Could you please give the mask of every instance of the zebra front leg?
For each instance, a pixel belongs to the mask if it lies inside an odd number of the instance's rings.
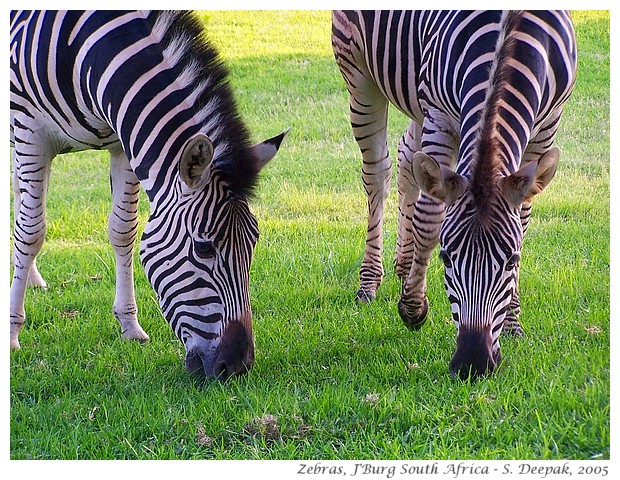
[[[531,162],[536,162],[552,147],[559,124],[562,108],[559,108],[555,110],[537,135],[530,140],[521,160],[521,166],[525,165]],[[505,316],[502,329],[502,333],[519,337],[524,336],[525,333],[519,321],[521,310],[519,296],[519,281],[520,261],[516,266],[515,288]],[[524,238],[529,225],[533,197],[529,197],[522,203],[520,211],[520,221]]]
[[[519,296],[519,281],[520,261],[515,267],[515,288],[503,322],[502,333],[519,337],[524,336],[524,331],[519,322],[519,318],[521,312]],[[521,205],[520,218],[524,236],[528,228],[531,209],[531,201],[526,201]]]
[[[127,158],[122,151],[116,152],[111,152],[111,163],[110,174],[112,193],[112,210],[109,217],[108,228],[108,236],[115,253],[116,275],[116,291],[113,309],[114,314],[121,326],[122,337],[128,339],[134,339],[144,343],[150,338],[138,323],[133,274],[133,251],[138,225],[138,207],[139,181],[131,168]]]
[[[426,275],[432,252],[439,242],[439,232],[445,216],[445,206],[444,202],[428,195],[422,188],[423,192],[415,204],[413,212],[413,222],[414,254],[407,278],[403,285],[402,294],[398,306],[398,310],[401,318],[407,327],[416,330],[422,327],[426,320],[428,309],[428,300],[426,294]],[[425,118],[423,126],[418,129],[416,133],[424,132],[420,141],[424,156],[430,156],[442,165],[446,167],[453,165],[456,155],[456,138],[449,127],[449,122],[445,120],[441,123],[442,115],[438,112],[433,112],[433,116]],[[414,159],[412,155],[408,162],[402,164],[401,170],[405,172],[405,176],[415,179],[414,170]],[[413,180],[418,188],[423,187],[418,180]],[[436,123],[439,119],[440,125]]]
[[[13,170],[15,215],[14,222],[13,264],[14,268],[10,292],[10,349],[20,349],[18,337],[19,332],[25,323],[26,317],[24,304],[26,288],[32,280],[45,283],[36,270],[33,275],[32,267],[45,239],[46,229],[46,219],[45,204],[49,177],[50,163],[53,156],[46,151],[42,152],[32,133],[34,129],[26,129],[23,137],[28,141],[20,142],[16,141],[13,153]]]
[[[368,214],[368,223],[365,252],[360,271],[360,287],[357,293],[357,298],[362,301],[370,301],[375,299],[377,290],[381,283],[384,275],[382,259],[383,241],[383,220],[385,203],[389,192],[391,176],[391,163],[388,152],[387,143],[387,122],[388,102],[376,88],[372,94],[367,94],[363,96],[358,92],[350,97],[351,121],[353,132],[363,157],[362,178],[367,196]]]
[[[515,267],[516,271],[515,288],[512,298],[503,321],[502,334],[505,334],[520,337],[525,335],[524,331],[518,320],[521,312],[518,289],[519,277],[519,267],[518,263]]]
[[[439,242],[439,231],[445,215],[445,204],[423,193],[415,204],[413,219],[413,227],[415,251],[413,261],[407,278],[403,285],[401,298],[398,304],[398,310],[402,320],[408,328],[416,330],[422,327],[426,320],[429,305],[426,293],[426,275],[431,255],[435,247]]]
[[[413,217],[415,204],[419,197],[420,190],[414,179],[409,166],[414,153],[420,150],[421,127],[416,122],[411,121],[401,139],[398,148],[398,173],[397,177],[398,193],[398,233],[395,260],[395,272],[404,284],[411,269],[415,248],[413,229]]]

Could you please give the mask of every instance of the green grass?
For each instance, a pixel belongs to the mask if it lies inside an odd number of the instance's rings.
[[[610,458],[609,136],[609,12],[576,12],[580,59],[578,85],[566,109],[557,143],[563,150],[559,171],[548,190],[537,200],[523,251],[521,292],[525,338],[502,340],[504,361],[496,375],[471,384],[451,379],[447,368],[456,343],[439,260],[433,257],[429,272],[430,319],[422,330],[413,334],[402,326],[396,309],[400,286],[391,267],[396,241],[396,190],[394,182],[386,214],[385,280],[374,303],[361,305],[354,300],[366,229],[366,202],[360,177],[361,159],[347,120],[347,93],[330,51],[330,12],[202,12],[201,17],[231,67],[231,78],[244,117],[257,141],[293,127],[279,154],[264,171],[253,208],[262,230],[250,275],[257,363],[251,374],[224,384],[194,380],[183,371],[184,351],[159,312],[154,295],[139,266],[136,271],[141,324],[152,338],[146,346],[123,341],[111,311],[114,292],[113,253],[107,242],[107,217],[110,207],[106,154],[89,151],[55,159],[48,203],[49,234],[38,262],[50,290],[27,293],[28,321],[20,336],[22,350],[10,354],[10,456],[14,459],[558,459]],[[390,118],[390,148],[393,153],[408,120],[394,110]],[[145,221],[149,207],[143,196],[141,218]]]

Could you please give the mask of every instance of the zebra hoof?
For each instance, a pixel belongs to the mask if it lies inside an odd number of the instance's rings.
[[[423,326],[426,321],[429,306],[428,299],[425,297],[422,305],[410,305],[401,298],[398,304],[398,311],[401,318],[406,327],[412,330],[418,330]]]
[[[371,291],[360,288],[357,292],[356,297],[357,300],[362,303],[368,303],[375,300],[376,298],[376,291]]]
[[[150,339],[147,333],[138,325],[129,327],[122,331],[121,337],[126,340],[133,340],[138,341],[142,344],[147,343]]]
[[[39,288],[43,290],[47,290],[48,288],[47,283],[36,269],[32,269],[28,277],[27,285],[30,287]]]

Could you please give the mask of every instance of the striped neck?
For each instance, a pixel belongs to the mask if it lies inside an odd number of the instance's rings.
[[[519,133],[519,142],[513,142],[514,134],[506,131],[506,126],[515,124],[514,108],[512,105],[510,89],[514,79],[514,69],[511,62],[517,44],[514,34],[521,20],[521,12],[504,12],[500,20],[498,37],[492,63],[488,71],[488,79],[483,104],[476,110],[478,117],[478,126],[471,137],[462,139],[457,171],[470,177],[470,189],[480,214],[484,216],[497,193],[497,178],[513,173],[518,169],[525,146],[529,138],[529,128]]]
[[[240,196],[249,195],[259,170],[249,148],[249,134],[238,113],[231,89],[227,81],[228,72],[216,51],[202,36],[202,26],[192,14],[173,12],[132,12],[107,22],[115,25],[110,34],[92,45],[90,53],[92,60],[84,66],[90,91],[99,113],[117,134],[135,172],[152,202],[156,202],[176,181],[179,156],[186,141],[199,130],[210,138],[214,147],[214,168],[220,169]],[[99,82],[91,83],[87,78],[96,78]]]

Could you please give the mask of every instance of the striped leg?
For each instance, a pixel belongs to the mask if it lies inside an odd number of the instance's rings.
[[[519,337],[524,335],[524,331],[519,322],[519,319],[521,311],[519,297],[519,280],[520,262],[515,265],[515,287],[512,298],[508,306],[507,312],[504,318],[502,330],[502,334],[511,335]],[[521,205],[520,218],[524,235],[528,227],[531,210],[531,202],[529,201]]]
[[[519,283],[520,261],[515,266],[515,288],[504,319],[502,329],[502,334],[520,337],[524,335],[524,331],[519,321],[521,310],[519,296]],[[521,205],[520,216],[521,227],[524,235],[527,230],[529,222],[531,210],[531,200],[525,202]]]
[[[39,272],[36,263],[36,257],[33,261],[28,278],[27,285],[37,287],[44,289],[47,289],[47,283]],[[13,190],[14,206],[14,218],[18,218],[21,203],[20,200],[20,190],[17,172],[17,168],[13,168],[12,186]],[[12,265],[15,265],[15,249],[12,256]],[[14,150],[12,155],[13,159],[13,163],[15,166],[15,152]]]
[[[44,242],[46,231],[45,204],[49,179],[50,165],[53,156],[44,148],[39,147],[40,143],[34,142],[34,129],[23,127],[22,132],[16,132],[16,137],[23,139],[16,140],[13,155],[15,206],[13,257],[14,269],[10,292],[10,348],[19,349],[18,335],[26,319],[24,304],[26,289],[29,283],[45,283],[36,269],[32,270],[35,259]]]
[[[109,240],[115,252],[116,274],[116,292],[113,311],[121,326],[122,337],[128,339],[135,339],[143,342],[150,339],[138,323],[137,314],[137,306],[135,298],[133,271],[133,252],[138,223],[138,205],[139,181],[130,166],[127,158],[122,151],[111,152],[111,166],[110,173],[112,192],[112,210],[109,217],[108,228],[108,234]]]
[[[439,242],[439,231],[445,217],[445,204],[423,193],[415,203],[413,214],[413,234],[415,249],[414,255],[407,278],[403,285],[402,294],[398,306],[398,310],[401,318],[407,327],[416,330],[422,327],[426,320],[428,309],[428,300],[426,296],[426,275],[432,252]],[[452,166],[456,157],[455,152],[456,139],[449,134],[450,129],[436,125],[426,118],[423,125],[422,150],[437,161],[446,166]],[[411,161],[406,167],[411,171]],[[409,176],[413,179],[413,173],[409,172]],[[440,114],[434,117],[439,118]]]
[[[539,158],[550,149],[554,142],[562,111],[562,106],[553,112],[537,134],[530,141],[523,155],[521,164],[524,165],[533,161],[538,161]],[[519,276],[520,264],[516,265],[516,286],[503,323],[502,333],[517,336],[524,336],[524,331],[519,321],[519,317],[521,312],[519,296]],[[532,205],[532,197],[525,200],[521,206],[520,217],[523,234],[525,236],[528,228]]]
[[[423,193],[415,204],[413,216],[414,220],[413,225],[415,249],[415,255],[407,278],[403,286],[401,298],[398,305],[398,310],[401,318],[407,327],[418,330],[425,323],[428,310],[428,300],[426,296],[426,275],[432,252],[439,241],[439,230],[445,216],[445,208],[444,204]]]
[[[383,219],[385,203],[389,192],[391,176],[391,162],[389,158],[387,146],[387,116],[388,102],[376,87],[373,89],[357,90],[350,98],[351,121],[353,132],[363,157],[362,176],[367,197],[368,211],[368,225],[365,252],[360,271],[360,287],[357,293],[357,298],[362,301],[369,301],[374,299],[378,288],[383,278],[384,272],[382,261],[383,235]]]
[[[345,12],[333,11],[332,43],[336,61],[346,83],[350,96],[350,120],[355,138],[361,151],[363,159],[362,176],[367,196],[368,212],[368,225],[365,252],[360,271],[360,287],[357,293],[357,298],[362,301],[369,301],[374,299],[384,274],[382,259],[383,234],[382,230],[384,206],[389,191],[391,176],[391,162],[388,155],[387,142],[387,125],[388,101],[378,87],[369,71],[365,58],[365,53],[360,47],[359,41],[354,34],[354,24]]]
[[[413,217],[415,204],[419,197],[420,190],[411,174],[411,169],[407,167],[411,162],[414,152],[421,150],[421,127],[415,122],[411,120],[399,143],[398,152],[398,197],[399,201],[398,210],[398,233],[395,263],[395,271],[404,284],[410,271],[415,249],[413,226]]]

